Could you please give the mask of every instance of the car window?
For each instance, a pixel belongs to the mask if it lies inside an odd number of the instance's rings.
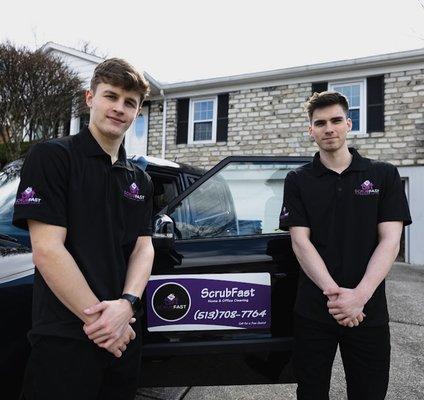
[[[151,173],[148,174],[151,176],[154,187],[153,204],[153,215],[157,214],[157,213],[167,205],[168,205],[171,200],[177,197],[178,193],[177,178],[169,176]]]
[[[28,245],[29,241],[27,232],[12,225],[13,212],[14,204],[20,180],[19,175],[22,164],[22,160],[18,160],[8,165],[0,172],[0,233],[11,236],[17,239],[23,244]]]
[[[282,204],[284,180],[288,172],[300,164],[290,165],[286,163],[254,162],[232,162],[206,181],[183,200],[175,209],[171,215],[175,223],[177,237],[181,239],[195,239],[230,236],[244,236],[268,234],[278,232],[279,216]]]
[[[22,165],[22,160],[18,160],[6,166],[0,173],[0,233],[14,237],[21,243],[25,245],[29,245],[29,239],[28,232],[12,225],[13,212],[15,199],[19,184],[20,172]],[[153,215],[165,207],[173,199],[179,194],[177,183],[177,177],[158,174],[150,173],[154,186],[153,211]]]

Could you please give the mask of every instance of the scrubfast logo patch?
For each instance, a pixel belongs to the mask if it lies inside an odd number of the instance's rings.
[[[374,189],[374,185],[371,181],[367,180],[361,184],[361,189],[355,189],[355,194],[358,195],[363,196],[378,195],[379,193],[379,189],[375,188]]]
[[[17,199],[15,204],[20,205],[39,204],[41,201],[41,199],[37,197],[35,191],[32,187],[28,187],[28,188],[24,190],[21,194],[20,198]]]
[[[170,282],[164,284],[157,288],[152,297],[151,302],[153,310],[158,317],[163,320],[169,322],[177,321],[185,317],[190,310],[191,302],[191,298],[186,288],[178,283]]]
[[[135,182],[131,184],[128,191],[124,191],[124,196],[132,200],[139,201],[143,201],[145,197],[144,195],[140,195],[139,192],[139,188]]]

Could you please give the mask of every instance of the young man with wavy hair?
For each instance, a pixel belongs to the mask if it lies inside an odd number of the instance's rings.
[[[33,326],[29,333],[32,350],[25,376],[23,391],[23,399],[133,399],[138,385],[140,362],[140,326],[134,317],[140,306],[140,299],[150,274],[154,253],[151,240],[152,183],[148,175],[126,159],[123,141],[125,133],[137,116],[149,89],[147,81],[126,61],[114,58],[104,61],[96,67],[86,99],[90,112],[90,123],[76,135],[47,141],[34,145],[24,161],[14,214],[14,225],[29,229],[35,267],[33,310]]]

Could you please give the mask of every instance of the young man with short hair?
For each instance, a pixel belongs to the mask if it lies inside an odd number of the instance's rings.
[[[133,399],[138,385],[140,362],[140,326],[133,317],[140,305],[140,299],[150,274],[154,253],[151,240],[152,183],[148,175],[127,160],[122,142],[126,131],[137,116],[143,101],[149,90],[148,81],[125,61],[120,59],[108,59],[96,67],[86,99],[90,112],[89,125],[76,135],[47,141],[33,146],[25,160],[15,206],[13,222],[16,226],[29,229],[35,266],[33,313],[33,325],[29,334],[32,350],[27,367],[23,390],[23,399],[115,399]]]
[[[390,338],[384,280],[398,253],[403,226],[412,223],[402,183],[397,169],[391,164],[364,158],[354,149],[347,146],[346,137],[352,126],[348,113],[349,108],[347,100],[342,94],[335,92],[314,93],[306,105],[310,123],[309,132],[319,149],[313,161],[288,174],[285,181],[283,206],[280,218],[280,228],[290,228],[293,249],[301,267],[295,310],[295,333],[294,368],[298,383],[297,394],[299,400],[315,400],[328,399],[332,365],[339,344],[346,376],[348,400],[380,400],[385,398],[388,384],[390,359]]]

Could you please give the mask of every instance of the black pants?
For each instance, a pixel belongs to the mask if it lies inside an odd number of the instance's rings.
[[[298,382],[297,395],[298,400],[328,400],[332,367],[338,344],[339,345],[346,377],[348,400],[383,400],[386,395],[389,377],[390,357],[390,334],[388,324],[376,327],[355,327],[351,328],[318,322],[295,315],[295,324],[294,372]]]
[[[42,336],[33,346],[26,370],[23,387],[23,400],[30,400],[113,400],[133,400],[135,396],[139,378],[141,344],[138,337],[130,343],[121,358],[117,358],[110,353],[91,342],[50,336]]]

